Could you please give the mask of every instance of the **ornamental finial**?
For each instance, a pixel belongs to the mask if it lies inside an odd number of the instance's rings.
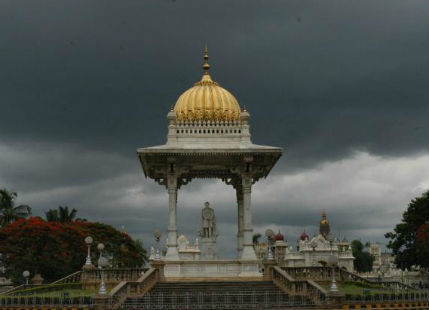
[[[209,66],[208,60],[209,56],[208,55],[208,48],[206,43],[204,51],[204,62],[203,66],[204,74],[209,74],[210,64]]]

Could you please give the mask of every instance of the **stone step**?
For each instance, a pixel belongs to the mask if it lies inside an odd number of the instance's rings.
[[[246,281],[248,282],[226,281],[186,282],[158,282],[145,296],[132,297],[128,298],[121,306],[122,310],[164,309],[179,310],[209,310],[213,309],[226,310],[242,310],[256,309],[260,310],[311,307],[315,305],[305,296],[292,296],[286,293],[271,281]]]

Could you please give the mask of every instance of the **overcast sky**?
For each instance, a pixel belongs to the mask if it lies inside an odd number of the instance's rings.
[[[241,106],[246,106],[251,114],[251,130],[253,143],[284,147],[285,153],[268,178],[255,185],[252,200],[253,219],[256,232],[263,233],[268,228],[282,231],[293,246],[304,228],[310,234],[316,233],[321,211],[326,209],[334,234],[346,238],[385,242],[383,235],[398,222],[409,201],[429,188],[429,2],[425,0],[275,1],[105,0],[101,1],[0,0],[0,186],[19,192],[18,203],[30,204],[35,215],[43,215],[46,210],[62,205],[78,209],[78,216],[124,228],[134,237],[142,238],[147,245],[153,244],[152,231],[158,227],[167,236],[167,194],[165,189],[144,177],[136,155],[136,148],[165,143],[167,130],[166,114],[179,95],[201,78],[202,51],[205,43],[209,46],[212,78],[234,94]],[[235,193],[220,182],[196,180],[179,191],[179,230],[191,238],[195,238],[204,201],[210,201],[216,212],[219,231],[218,247],[223,256],[232,256],[235,250],[236,218]]]

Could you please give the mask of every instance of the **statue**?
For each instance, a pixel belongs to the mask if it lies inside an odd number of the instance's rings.
[[[201,242],[202,246],[201,251],[201,259],[217,259],[216,248],[216,239],[218,235],[216,227],[216,218],[213,210],[210,206],[209,202],[205,202],[204,207],[201,213],[201,223],[199,231],[199,234],[201,238]]]
[[[205,206],[202,210],[201,222],[201,226],[199,232],[200,237],[205,238],[217,238],[216,221],[214,211],[210,206],[209,202],[205,202]]]

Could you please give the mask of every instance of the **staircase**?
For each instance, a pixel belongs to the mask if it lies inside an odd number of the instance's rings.
[[[304,307],[306,308],[313,307],[314,303],[305,295],[289,295],[272,281],[223,281],[201,282],[159,282],[152,287],[146,294],[139,296],[128,296],[119,308],[124,310],[143,309],[200,310],[223,309],[221,310],[255,309],[262,310],[267,309],[280,309]]]

